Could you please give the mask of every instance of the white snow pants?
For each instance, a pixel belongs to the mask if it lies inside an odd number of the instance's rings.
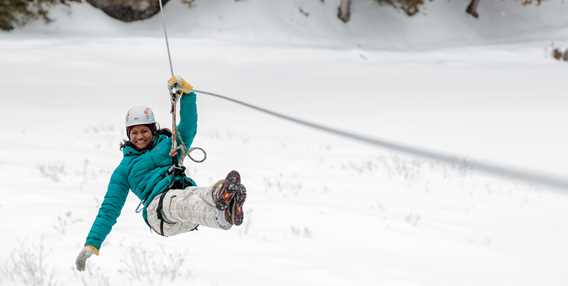
[[[163,236],[171,236],[187,232],[193,230],[199,225],[226,230],[231,228],[232,225],[225,219],[224,212],[217,209],[213,201],[212,194],[213,190],[219,183],[211,187],[190,187],[183,189],[171,189],[165,195],[162,202],[163,232]],[[157,209],[162,194],[153,199],[147,208],[147,219],[150,226],[159,234],[161,221],[158,217]]]

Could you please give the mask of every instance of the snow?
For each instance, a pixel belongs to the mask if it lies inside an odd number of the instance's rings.
[[[0,285],[24,285],[15,266],[34,261],[37,278],[52,274],[58,285],[405,285],[567,285],[563,260],[568,254],[565,220],[568,214],[566,191],[480,174],[439,163],[365,145],[300,127],[203,95],[199,97],[199,131],[194,145],[206,148],[210,158],[202,165],[186,162],[190,175],[201,185],[211,184],[233,168],[240,170],[249,191],[244,224],[227,232],[203,228],[196,232],[164,239],[150,232],[135,210],[138,200],[130,195],[116,226],[101,249],[101,256],[89,259],[87,274],[71,270],[103,197],[109,177],[121,157],[118,147],[124,137],[123,116],[131,105],[151,105],[163,126],[170,125],[165,84],[170,72],[158,17],[141,23],[120,24],[87,5],[57,9],[53,25],[34,23],[15,32],[0,34],[0,120],[4,126],[0,141],[0,230]],[[467,18],[459,1],[429,3],[423,15],[411,19],[387,7],[371,8],[371,1],[355,1],[352,24],[336,22],[334,2],[254,0],[240,1],[198,1],[190,11],[175,1],[167,9],[175,70],[198,87],[316,122],[392,141],[567,177],[566,93],[563,88],[568,65],[552,60],[547,53],[552,42],[568,48],[568,4],[547,1],[540,7],[520,7],[506,0],[480,4],[480,21]],[[155,271],[132,273],[136,263]],[[307,18],[298,12],[298,6],[311,14]]]

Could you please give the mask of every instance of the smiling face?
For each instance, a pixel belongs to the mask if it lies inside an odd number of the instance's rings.
[[[152,143],[153,139],[153,134],[151,130],[148,126],[144,125],[138,125],[131,128],[130,129],[129,136],[130,140],[134,145],[137,149],[141,150],[146,148]]]

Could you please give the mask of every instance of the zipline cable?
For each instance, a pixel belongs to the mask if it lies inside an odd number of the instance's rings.
[[[160,6],[161,20],[162,27],[166,45],[169,63],[171,75],[173,77],[175,76],[174,71],[170,49],[169,40],[164,12],[162,0],[158,0]]]
[[[176,119],[178,96],[177,97],[178,90],[170,90],[170,97],[171,107],[170,111],[172,118],[172,141],[170,153],[172,156],[172,161],[175,169],[183,170],[182,165],[177,158],[176,154],[178,150],[177,135],[177,117]],[[169,63],[170,70],[172,78],[176,77],[175,76],[170,48],[165,15],[164,12],[162,0],[158,0],[160,8],[161,20],[164,38],[165,40]],[[182,141],[181,147],[183,155],[181,156],[182,162],[185,157],[186,148],[184,143]]]
[[[254,105],[235,99],[223,95],[201,90],[195,90],[195,92],[226,100],[251,109],[294,123],[341,137],[350,139],[394,151],[434,160],[444,162],[453,166],[461,167],[482,173],[508,178],[549,187],[554,189],[568,191],[568,180],[549,174],[515,168],[490,162],[486,162],[477,160],[466,159],[462,157],[450,154],[407,145],[385,140],[331,127],[301,119]]]
[[[201,163],[205,161],[207,157],[207,153],[203,148],[197,147],[193,147],[188,150],[182,138],[180,137],[181,144],[177,143],[177,114],[176,108],[179,97],[175,95],[179,91],[177,90],[173,92],[171,91],[171,108],[170,112],[172,116],[172,142],[171,153],[173,153],[180,149],[181,149],[182,153],[182,162],[186,155],[193,161],[197,163]],[[171,75],[173,77],[175,76],[170,48],[165,15],[164,12],[162,0],[158,0],[160,8],[161,20],[162,27],[168,56],[169,64]],[[203,155],[203,159],[196,159],[191,156],[191,152],[196,150],[201,151]],[[181,168],[180,163],[173,156],[173,162],[175,167]]]
[[[199,90],[195,90],[195,92],[226,100],[266,114],[291,122],[338,136],[350,139],[386,149],[421,157],[443,162],[454,166],[458,166],[488,174],[551,187],[555,189],[568,190],[568,180],[553,175],[501,165],[495,163],[469,159],[450,154],[407,145],[359,134],[311,122],[281,113],[273,111],[222,95],[206,91]],[[163,8],[162,0],[158,0],[160,5],[161,20],[168,56],[171,75],[175,76],[173,67],[167,30]],[[172,150],[176,149],[175,134],[176,127],[175,108],[175,102],[172,100],[173,141]]]

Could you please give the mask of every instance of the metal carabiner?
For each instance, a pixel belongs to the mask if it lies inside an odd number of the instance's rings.
[[[199,147],[192,147],[188,150],[187,155],[193,162],[200,163],[204,162],[207,158],[207,154],[205,150],[203,148]],[[200,160],[193,159],[195,158],[191,156],[191,152],[197,150],[198,150],[202,152],[203,154],[203,158]]]

